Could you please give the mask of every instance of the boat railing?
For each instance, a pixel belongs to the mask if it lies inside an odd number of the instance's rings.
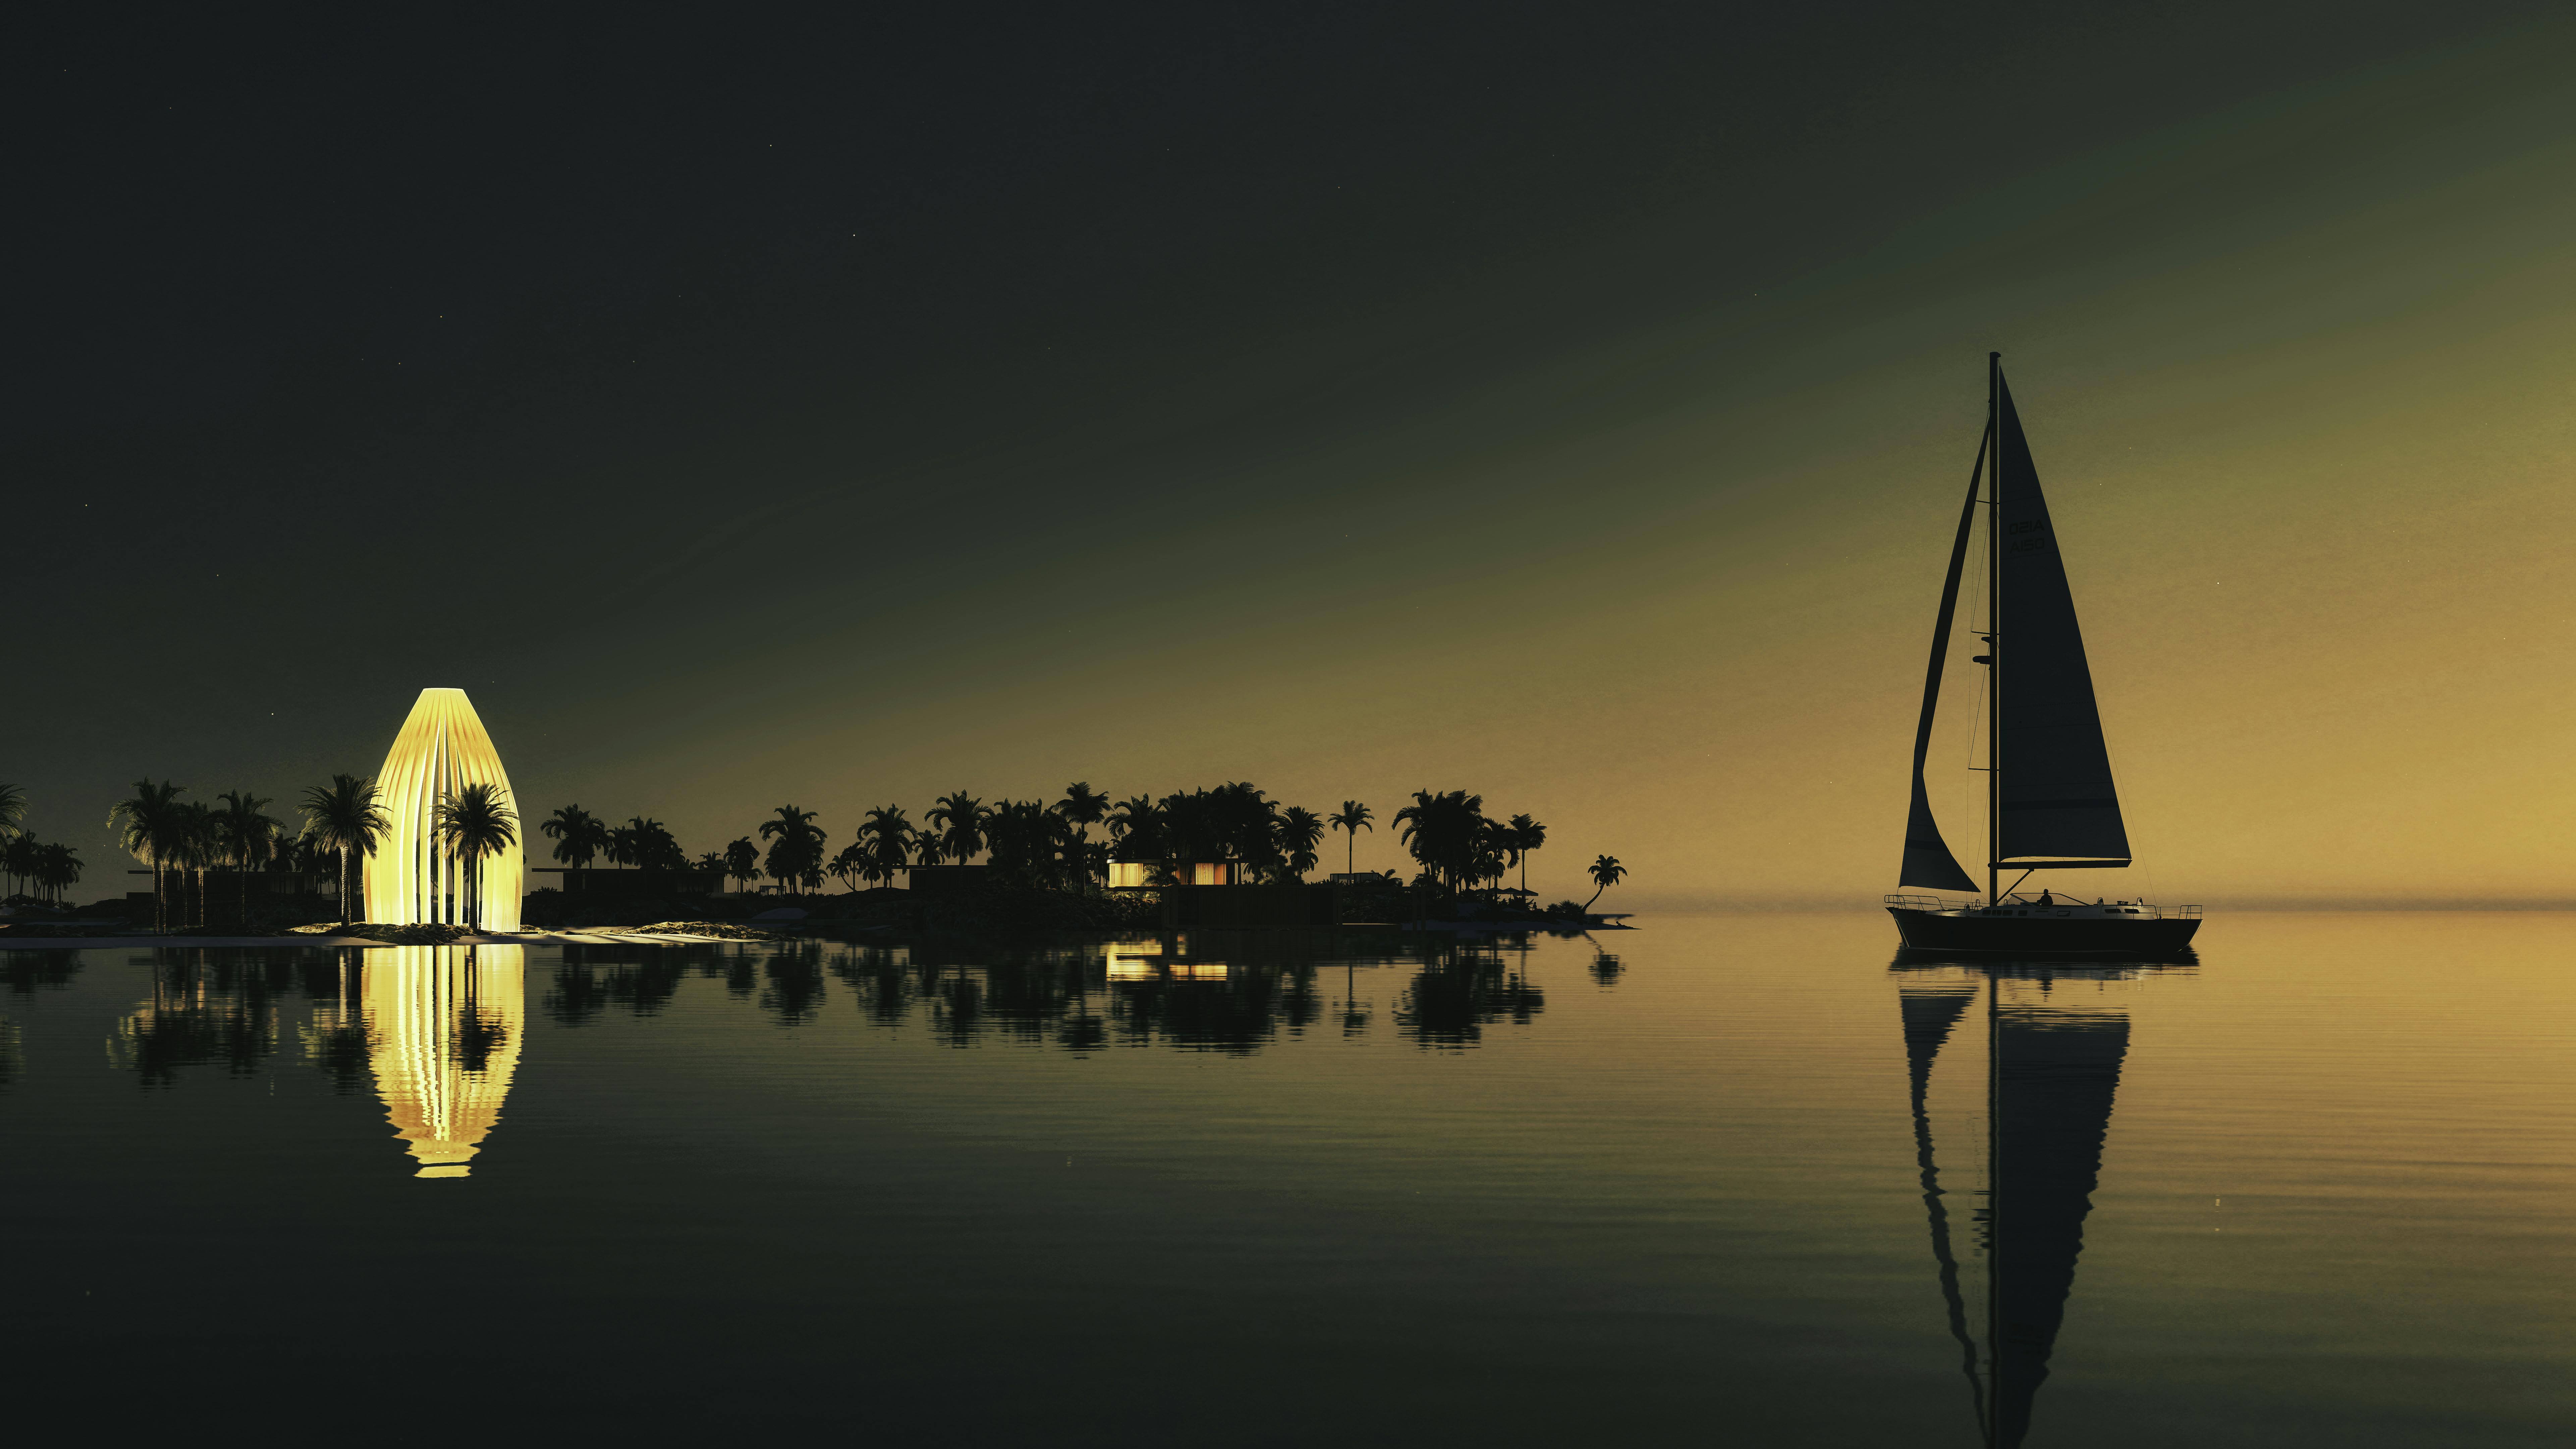
[[[1973,909],[1981,904],[1979,900],[1954,901],[1938,896],[1898,892],[1883,895],[1884,904],[1893,908],[1940,912]],[[2199,904],[2188,904],[2172,907],[2162,907],[2144,902],[2124,900],[2116,904],[2138,908],[2156,918],[2201,919],[2204,908]],[[2008,895],[2007,905],[2036,905],[2035,901],[2019,895]],[[2072,908],[2086,903],[2071,898],[2053,903],[2061,908]]]
[[[1973,900],[1958,903],[1938,896],[1901,893],[1888,893],[1883,898],[1884,905],[1896,908],[1931,911],[1946,911],[1969,908],[1977,903]]]

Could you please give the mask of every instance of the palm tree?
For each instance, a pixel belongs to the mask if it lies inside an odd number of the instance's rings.
[[[55,904],[61,904],[62,892],[78,882],[84,869],[72,847],[58,843],[49,843],[38,847],[35,876],[38,882],[46,887]]]
[[[660,821],[645,817],[632,817],[625,828],[627,862],[643,870],[672,871],[686,868],[686,854],[666,827]]]
[[[822,848],[826,833],[814,823],[818,814],[789,804],[775,808],[777,818],[760,824],[758,832],[762,838],[775,840],[768,854],[768,871],[784,885],[800,882],[819,883],[823,861]]]
[[[592,862],[608,845],[610,831],[605,822],[575,803],[558,809],[538,826],[539,831],[557,842],[552,852],[554,858],[571,871],[587,870]]]
[[[1284,858],[1288,873],[1300,879],[1318,864],[1318,849],[1325,827],[1324,821],[1302,807],[1289,807],[1280,814],[1277,827],[1278,846]]]
[[[23,790],[14,784],[0,783],[0,839],[23,835],[27,808]]]
[[[844,846],[830,861],[827,869],[833,877],[842,881],[847,891],[855,893],[854,879],[871,868],[871,859],[862,840],[854,838],[852,842]]]
[[[1426,790],[1416,790],[1413,805],[1401,809],[1393,819],[1401,826],[1400,837],[1414,858],[1432,878],[1457,886],[1479,878],[1480,856],[1490,842],[1480,796],[1472,796],[1461,790],[1436,793]]]
[[[120,845],[153,870],[155,930],[167,930],[167,912],[164,873],[171,856],[178,854],[181,828],[176,797],[186,789],[167,782],[156,784],[147,777],[135,782],[134,795],[113,805],[107,824],[117,829]]]
[[[866,879],[883,882],[890,886],[896,872],[906,868],[916,832],[899,806],[871,808],[858,834],[868,845]]]
[[[200,802],[188,802],[178,806],[176,851],[173,859],[183,872],[183,883],[193,886],[193,925],[206,925],[206,872],[222,860],[222,844],[217,817],[210,807]],[[182,919],[187,921],[190,913],[183,904]]]
[[[327,786],[307,787],[300,808],[305,820],[304,835],[318,849],[338,855],[341,923],[347,925],[355,912],[350,867],[352,853],[363,859],[374,854],[378,840],[392,828],[390,818],[379,804],[379,787],[370,779],[335,773]]]
[[[724,869],[727,875],[744,883],[747,890],[756,885],[759,872],[760,851],[750,838],[744,837],[733,842],[725,849],[722,859]]]
[[[1340,810],[1330,815],[1327,821],[1329,827],[1345,831],[1349,838],[1346,844],[1346,873],[1355,873],[1355,834],[1362,829],[1373,830],[1373,817],[1368,807],[1361,802],[1346,800]]]
[[[33,881],[38,872],[41,845],[29,835],[22,831],[0,843],[0,868],[16,882]],[[13,885],[10,895],[24,894],[22,885]]]
[[[963,865],[985,846],[984,828],[989,817],[980,801],[961,790],[939,799],[925,817],[926,823],[939,827],[942,854]]]
[[[1527,814],[1523,813],[1511,816],[1508,826],[1511,853],[1514,862],[1521,870],[1521,887],[1526,893],[1527,887],[1526,871],[1527,856],[1544,844],[1546,833],[1545,826]]]
[[[1111,804],[1109,798],[1095,791],[1085,782],[1077,781],[1067,787],[1063,798],[1051,808],[1073,825],[1084,826],[1100,822],[1108,814]]]
[[[464,864],[469,926],[479,930],[482,920],[482,862],[490,856],[499,854],[518,842],[517,817],[494,784],[476,783],[442,797],[433,810],[432,830],[451,856]]]
[[[1604,854],[1598,857],[1589,869],[1589,875],[1596,885],[1594,896],[1585,902],[1583,909],[1587,912],[1603,891],[1624,879],[1627,871],[1616,858]]]
[[[225,806],[216,816],[223,851],[236,870],[239,918],[247,923],[247,874],[251,864],[264,862],[273,851],[281,823],[262,812],[273,801],[241,791],[228,791],[219,796]]]

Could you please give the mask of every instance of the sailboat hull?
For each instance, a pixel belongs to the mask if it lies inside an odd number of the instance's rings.
[[[2186,950],[2202,922],[2197,918],[2116,917],[2088,914],[1957,912],[1891,907],[1887,908],[1895,921],[1905,948],[1976,955],[2153,959]]]

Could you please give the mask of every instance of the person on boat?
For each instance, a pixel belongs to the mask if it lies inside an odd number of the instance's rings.
[[[2048,907],[2054,905],[2051,891],[2045,888],[2037,904],[2041,907]]]

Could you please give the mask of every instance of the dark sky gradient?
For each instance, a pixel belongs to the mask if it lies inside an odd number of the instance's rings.
[[[2381,653],[2276,698],[2205,692],[2220,678],[2269,692],[2354,616],[2318,599],[2441,587],[2450,554],[2404,584],[2372,583],[2372,550],[2413,531],[2404,459],[2464,419],[2400,426],[2408,358],[2448,357],[2446,387],[2509,374],[2538,317],[2562,344],[2571,31],[2547,6],[1574,6],[997,7],[816,22],[632,9],[537,20],[449,11],[225,15],[189,8],[10,20],[10,374],[0,396],[16,599],[1,777],[27,782],[38,830],[115,869],[98,819],[137,773],[285,796],[334,769],[371,771],[420,686],[469,689],[530,808],[657,814],[705,850],[794,799],[844,836],[868,804],[1054,791],[1078,776],[1119,794],[1249,778],[1310,807],[1460,785],[1556,827],[1533,883],[1565,891],[1594,852],[1619,853],[1665,899],[1880,886],[1893,869],[1910,706],[1949,503],[1975,441],[1984,349],[2005,347],[2062,520],[2102,563],[2075,581],[2099,662],[2136,837],[2194,891],[2549,892],[2482,805],[2422,789],[2344,832],[2443,829],[2496,855],[2424,874],[2403,850],[2345,876],[2286,867],[2300,809],[2349,810],[2318,758],[2390,788],[2391,752],[2501,779],[2545,757],[2462,751]],[[2540,446],[2450,500],[2524,519],[2468,595],[2488,650],[2531,661],[2564,640],[2565,619],[2492,622],[2541,587],[2555,528],[2521,501],[2563,457]],[[2304,577],[2280,630],[2178,582],[2174,519],[2264,538],[2245,574]],[[2568,702],[2516,664],[2473,702],[2529,726]],[[2257,828],[2226,812],[2222,764],[2284,790]],[[2321,714],[2357,742],[2326,758],[2286,720]],[[2482,436],[2564,418],[2545,390]],[[2133,672],[2170,661],[2205,691],[2179,696]],[[2530,273],[2547,285],[2484,297],[2470,281]],[[2180,634],[2127,639],[2153,600]],[[2351,466],[2284,472],[2279,449]]]

